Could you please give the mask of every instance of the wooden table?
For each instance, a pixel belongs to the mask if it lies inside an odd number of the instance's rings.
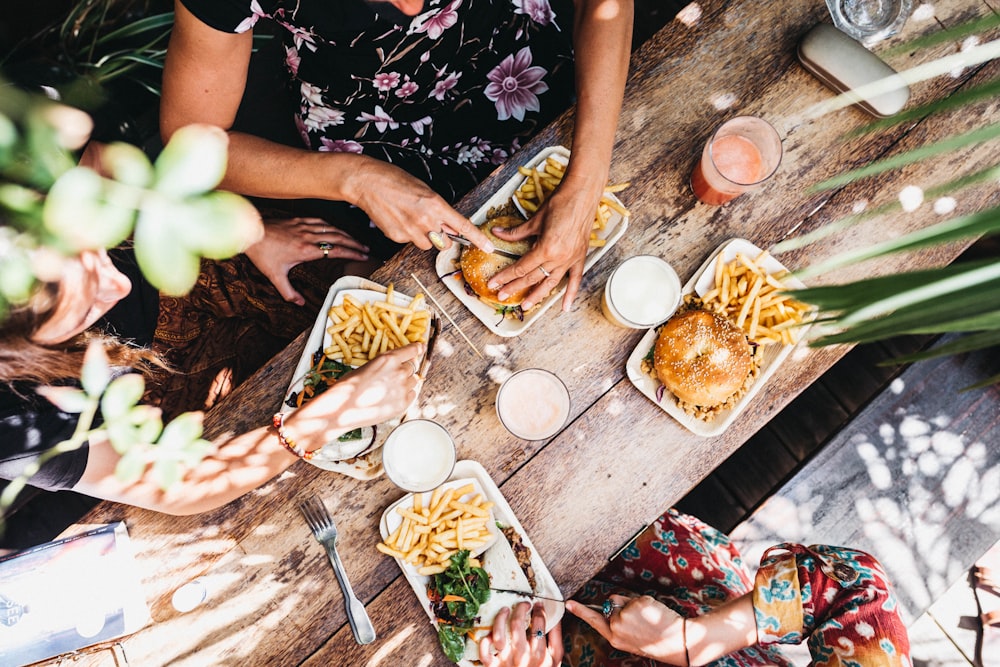
[[[975,146],[935,162],[909,167],[832,192],[810,192],[808,185],[888,153],[933,141],[1000,114],[997,104],[985,104],[845,142],[840,135],[870,119],[854,108],[806,122],[802,111],[832,94],[798,65],[794,53],[799,36],[828,15],[823,2],[707,1],[692,4],[634,55],[611,176],[633,183],[621,196],[634,213],[627,234],[585,277],[579,297],[569,314],[554,308],[521,337],[507,340],[489,333],[436,279],[431,254],[406,248],[374,276],[408,293],[419,291],[409,274],[416,273],[487,357],[479,359],[449,325],[444,326],[432,372],[420,398],[419,413],[443,423],[458,441],[459,457],[479,460],[499,485],[565,594],[570,595],[634,534],[698,482],[847,351],[843,348],[798,349],[724,436],[706,439],[691,434],[635,389],[625,376],[625,361],[643,333],[614,327],[601,316],[598,299],[607,276],[620,259],[643,252],[665,257],[685,280],[715,247],[730,237],[745,237],[763,248],[837,218],[861,206],[893,201],[904,185],[931,186],[955,171],[993,164],[996,146]],[[124,519],[132,535],[155,622],[122,642],[129,663],[140,665],[419,665],[446,664],[428,622],[394,561],[376,552],[378,516],[401,493],[384,478],[362,482],[299,463],[260,489],[216,512],[180,519],[105,502],[87,517],[88,524]],[[696,203],[687,186],[688,175],[705,139],[721,120],[741,113],[758,114],[777,124],[784,137],[784,158],[778,173],[764,188],[719,208]],[[510,371],[530,366],[552,369],[566,382],[572,397],[572,420],[558,436],[547,442],[522,442],[505,433],[493,412],[497,382]],[[372,646],[357,647],[346,624],[341,595],[325,555],[299,516],[295,499],[313,491],[328,500],[341,528],[343,557],[357,593],[366,603],[380,637]],[[276,409],[305,339],[300,338],[208,416],[210,436],[261,425]],[[914,213],[894,212],[781,258],[788,267],[803,267],[847,249],[921,226],[939,218],[927,202]],[[468,215],[514,172],[517,163],[549,144],[570,145],[572,112],[559,119],[457,206]],[[963,248],[957,245],[847,268],[811,282],[832,282],[950,262]],[[944,0],[933,5],[937,16],[910,19],[903,37],[925,33],[989,11],[974,0]],[[997,76],[996,64],[913,88],[912,104]],[[209,588],[208,600],[194,611],[181,615],[170,607],[170,596],[180,585],[199,577]],[[957,197],[957,214],[997,203],[996,184],[961,192]],[[952,43],[888,59],[899,70],[958,48]],[[87,658],[97,664],[113,662],[108,652]]]

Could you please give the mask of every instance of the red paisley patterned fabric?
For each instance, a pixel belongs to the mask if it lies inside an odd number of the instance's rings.
[[[872,555],[842,547],[783,544],[771,548],[764,556],[755,577],[751,574],[729,537],[693,517],[670,510],[651,525],[617,558],[574,597],[582,603],[600,604],[611,594],[652,596],[684,616],[702,615],[730,600],[752,591],[757,621],[759,643],[713,662],[716,667],[742,667],[756,665],[791,666],[791,662],[781,654],[779,644],[807,643],[815,667],[910,667],[908,636],[884,570]],[[566,654],[564,665],[575,667],[620,667],[657,666],[659,662],[614,650],[601,636],[569,614],[563,620]]]

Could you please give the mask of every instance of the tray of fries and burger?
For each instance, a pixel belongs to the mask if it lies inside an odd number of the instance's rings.
[[[428,343],[436,326],[435,316],[428,308],[422,294],[411,297],[395,290],[392,284],[384,286],[361,277],[345,276],[336,281],[331,287],[308,338],[285,395],[285,407],[297,408],[332,385],[342,376],[384,352],[415,342]],[[345,433],[310,455],[309,462],[321,468],[362,479],[374,478],[381,474],[381,445],[391,429],[370,425]],[[399,420],[384,425],[395,426]]]
[[[502,494],[485,469],[476,461],[460,460],[456,464],[451,480],[431,492],[407,494],[386,509],[381,518],[379,551],[395,558],[418,600],[437,632],[441,649],[449,659],[463,667],[480,666],[478,642],[490,632],[496,614],[520,601],[543,602],[546,614],[546,633],[559,622],[564,612],[561,591]]]
[[[524,294],[515,294],[501,302],[487,284],[491,277],[516,260],[512,258],[453,243],[450,247],[438,253],[435,265],[438,276],[455,296],[494,334],[511,338],[521,334],[562,296],[566,289],[565,282],[525,313],[520,306]],[[559,184],[569,161],[570,151],[560,145],[541,150],[471,216],[470,220],[484,231],[498,249],[521,257],[531,248],[528,241],[514,243],[502,240],[488,232],[495,225],[506,227],[522,224],[532,215]],[[607,185],[595,215],[584,271],[589,270],[626,231],[630,212],[614,194],[627,187],[628,183]]]
[[[809,306],[790,297],[784,290],[804,287],[779,261],[746,239],[731,239],[715,250],[684,287],[682,306],[665,324],[648,330],[625,363],[628,378],[640,391],[692,432],[707,437],[721,434],[731,425],[769,378],[785,360],[806,330],[811,314]]]

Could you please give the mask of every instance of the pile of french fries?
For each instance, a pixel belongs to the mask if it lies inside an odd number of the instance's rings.
[[[549,156],[542,165],[534,169],[519,166],[519,173],[528,178],[515,192],[514,196],[525,211],[532,215],[560,183],[564,175],[566,166],[555,158]],[[629,215],[629,211],[616,200],[608,195],[622,191],[629,186],[630,182],[625,182],[606,186],[597,209],[589,240],[590,247],[604,246],[607,241],[599,236],[599,232],[604,230],[611,216],[611,210],[618,211],[623,217]]]
[[[809,318],[810,306],[791,298],[784,292],[788,287],[781,281],[788,273],[769,274],[763,265],[769,255],[766,251],[756,258],[751,258],[741,253],[729,263],[715,261],[715,286],[702,297],[704,307],[726,317],[744,331],[750,340],[762,345],[775,344],[795,344],[801,332],[799,326]]]
[[[377,544],[377,549],[383,553],[400,559],[415,566],[420,575],[432,575],[444,572],[450,564],[450,557],[460,550],[467,549],[472,551],[487,544],[495,535],[496,528],[491,523],[490,509],[495,505],[476,492],[473,484],[469,483],[462,487],[446,489],[439,487],[433,491],[427,504],[423,504],[423,493],[413,493],[411,507],[400,506],[395,510],[402,517],[402,522],[384,541]],[[467,496],[472,496],[467,500],[462,499]]]
[[[356,367],[363,365],[379,354],[401,347],[413,342],[427,342],[430,328],[430,312],[424,304],[424,294],[418,293],[406,307],[392,303],[393,285],[389,283],[384,300],[361,303],[347,294],[342,304],[331,307],[328,314],[330,323],[327,328],[332,340],[330,345],[323,350],[326,357]]]

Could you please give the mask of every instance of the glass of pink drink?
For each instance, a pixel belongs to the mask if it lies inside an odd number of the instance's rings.
[[[760,185],[774,174],[780,162],[782,154],[781,140],[776,130],[765,120],[751,116],[740,116],[727,121],[720,126],[706,144],[701,157],[691,176],[691,187],[696,197],[703,203],[714,205],[726,203],[739,195]]]

